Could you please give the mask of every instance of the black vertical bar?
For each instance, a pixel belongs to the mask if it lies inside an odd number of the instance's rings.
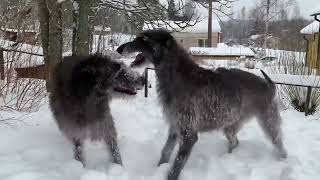
[[[0,79],[2,80],[6,79],[3,77],[5,76],[4,69],[4,60],[3,51],[4,53],[3,49],[0,48]]]
[[[306,99],[305,106],[305,116],[307,116],[309,112],[309,107],[311,95],[312,87],[310,86],[308,86]]]
[[[148,80],[148,68],[145,68],[145,73],[144,71],[145,79],[145,96],[147,99],[148,95],[148,83],[149,85]]]

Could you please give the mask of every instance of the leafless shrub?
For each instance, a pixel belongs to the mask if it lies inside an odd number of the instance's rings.
[[[3,53],[5,76],[4,80],[0,80],[0,124],[12,125],[14,123],[21,122],[24,120],[24,116],[16,115],[13,112],[17,111],[22,112],[25,114],[38,110],[38,109],[46,96],[46,92],[45,81],[38,79],[18,78],[16,73],[15,68],[24,67],[32,67],[42,63],[42,57],[34,55],[19,52],[19,51],[37,53],[41,53],[40,47],[36,46],[29,45],[21,43],[16,43],[11,41],[1,40],[0,47],[6,49],[0,53]],[[12,112],[10,116],[1,116],[1,114],[7,114],[7,112]]]
[[[305,53],[300,52],[280,51],[273,51],[272,56],[278,57],[276,61],[268,63],[266,68],[271,72],[277,74],[305,75],[308,76],[316,76],[316,71],[309,67],[305,63]],[[284,104],[290,105],[294,107],[297,111],[302,112],[306,111],[305,107],[307,91],[306,87],[293,86],[287,85],[279,85],[278,90],[280,96]],[[320,89],[316,88],[312,88],[311,96],[308,114],[310,115],[315,113],[319,110],[320,104]],[[310,84],[317,87],[319,83],[318,78],[314,78],[314,81]],[[272,54],[269,51],[270,55]]]

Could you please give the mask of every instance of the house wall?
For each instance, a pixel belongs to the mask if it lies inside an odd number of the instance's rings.
[[[173,34],[173,35],[176,39],[184,48],[188,50],[191,47],[198,47],[198,39],[207,39],[208,34],[206,33],[191,33],[177,32]],[[214,32],[213,34],[212,32],[212,47],[217,47],[218,42],[219,44],[220,37],[218,36],[220,36],[218,32]],[[180,41],[183,40],[183,42]]]
[[[36,44],[37,41],[36,36],[37,33],[35,32],[26,32],[16,33],[18,32],[5,31],[4,34],[4,39],[7,40],[16,42],[20,42],[29,44],[33,45]]]

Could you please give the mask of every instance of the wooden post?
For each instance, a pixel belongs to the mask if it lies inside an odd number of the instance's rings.
[[[4,80],[5,79],[4,75],[5,77],[4,68],[4,64],[3,51],[4,53],[3,49],[0,48],[0,80]]]
[[[305,106],[304,110],[305,108],[305,116],[307,116],[309,112],[309,107],[311,95],[312,87],[310,86],[306,87],[309,88],[307,90],[307,94],[306,99]]]
[[[208,18],[208,38],[207,43],[208,41],[208,47],[212,47],[212,4],[213,0],[210,0],[208,1],[209,5],[208,12],[209,10],[208,15],[209,15]]]
[[[145,78],[145,96],[147,99],[148,95],[148,68],[145,68],[144,74]]]

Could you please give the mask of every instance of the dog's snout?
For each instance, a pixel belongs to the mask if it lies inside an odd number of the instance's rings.
[[[138,78],[138,80],[141,84],[142,86],[146,84],[146,80],[145,77],[141,76]]]

